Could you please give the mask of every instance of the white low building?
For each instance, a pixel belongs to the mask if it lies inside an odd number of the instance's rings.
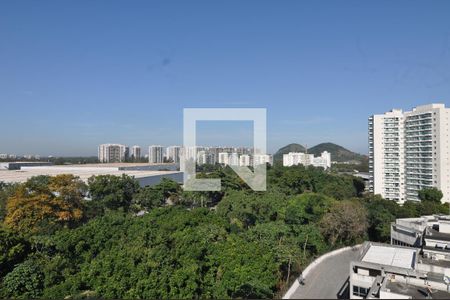
[[[416,248],[389,245],[370,242],[366,242],[361,249],[360,259],[356,261],[351,262],[350,267],[349,287],[350,299],[436,299],[450,299],[448,280],[450,273],[449,261],[446,260],[430,259],[422,255],[420,249]]]
[[[319,157],[314,157],[314,155],[305,153],[297,152],[292,152],[283,155],[283,166],[292,166],[301,164],[302,165],[307,166],[311,165],[315,167],[321,167],[327,169],[331,167],[331,155],[328,151],[323,151]]]

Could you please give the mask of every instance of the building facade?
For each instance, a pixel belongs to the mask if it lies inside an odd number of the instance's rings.
[[[118,144],[101,144],[98,148],[98,158],[101,163],[106,163],[121,162],[125,161],[126,157],[126,148],[128,148],[124,145]]]
[[[283,155],[283,166],[292,166],[301,164],[302,165],[307,166],[311,165],[317,167],[321,167],[327,169],[331,167],[331,155],[328,151],[323,151],[319,157],[314,157],[314,155],[305,153],[297,152],[292,152]]]
[[[449,261],[443,257],[439,259],[426,257],[418,248],[406,247],[369,242],[365,242],[360,251],[360,255],[359,259],[350,263],[349,290],[350,294],[349,299],[450,299],[448,279],[450,272],[450,268]]]
[[[170,161],[174,163],[180,163],[181,147],[179,146],[168,146],[166,150],[166,158]]]
[[[250,166],[250,155],[245,154],[241,154],[243,155],[240,155],[239,160],[239,166]]]
[[[448,150],[450,146],[449,128],[450,109],[446,108],[444,104],[432,104],[415,107],[412,111],[393,110],[384,114],[371,116],[368,123],[369,133],[369,170],[370,174],[369,185],[369,190],[375,194],[380,194],[383,198],[402,203],[408,200],[418,200],[418,191],[424,188],[436,187],[444,193],[443,202],[450,202],[450,156]]]
[[[131,155],[133,160],[139,160],[141,157],[141,147],[136,145],[132,146],[132,148]]]
[[[163,163],[163,156],[164,158],[163,151],[163,147],[159,145],[151,145],[153,146],[149,146],[149,163]]]

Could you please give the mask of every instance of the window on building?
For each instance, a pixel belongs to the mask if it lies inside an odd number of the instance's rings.
[[[369,291],[369,288],[365,288],[357,286],[353,286],[353,295],[356,296],[362,297],[366,297]]]

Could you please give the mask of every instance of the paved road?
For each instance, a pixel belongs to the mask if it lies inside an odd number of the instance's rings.
[[[312,269],[306,277],[304,281],[305,285],[300,285],[290,298],[293,299],[337,299],[337,294],[349,277],[350,262],[353,260],[357,260],[359,255],[359,249],[349,249],[334,256],[326,258],[326,259]]]

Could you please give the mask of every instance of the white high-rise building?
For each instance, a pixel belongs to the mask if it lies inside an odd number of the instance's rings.
[[[98,158],[101,163],[123,162],[125,160],[126,150],[127,147],[125,145],[117,144],[101,144],[98,148]]]
[[[181,147],[179,146],[168,146],[166,150],[166,156],[168,160],[173,162],[176,163],[180,163]]]
[[[450,202],[450,158],[449,151],[450,147],[449,130],[450,109],[446,108],[444,104],[430,104],[417,107],[410,111],[393,110],[384,114],[370,116],[369,121],[369,169],[370,175],[369,190],[375,194],[379,194],[384,198],[402,203],[408,200],[418,200],[418,191],[424,188],[435,187],[443,192],[443,202]]]
[[[202,150],[197,153],[197,163],[198,165],[202,165],[207,164],[207,156],[208,154],[206,152]]]
[[[137,145],[133,145],[135,146],[132,146],[132,150],[131,155],[133,160],[139,160],[141,156],[141,147]]]
[[[229,164],[233,166],[239,166],[239,157],[238,153],[234,153],[236,152],[229,154]]]
[[[242,154],[241,156],[240,154],[239,161],[239,166],[250,166],[250,156],[246,154]]]
[[[321,152],[321,156],[316,157],[312,154],[303,153],[299,152],[292,152],[283,155],[283,166],[290,166],[302,164],[301,165],[307,166],[311,165],[315,167],[321,167],[327,169],[331,167],[331,155],[328,151]]]
[[[220,152],[218,155],[218,162],[219,164],[228,165],[229,163],[229,153],[225,152]]]
[[[159,145],[151,145],[153,146],[149,146],[149,163],[163,163],[163,147]]]

